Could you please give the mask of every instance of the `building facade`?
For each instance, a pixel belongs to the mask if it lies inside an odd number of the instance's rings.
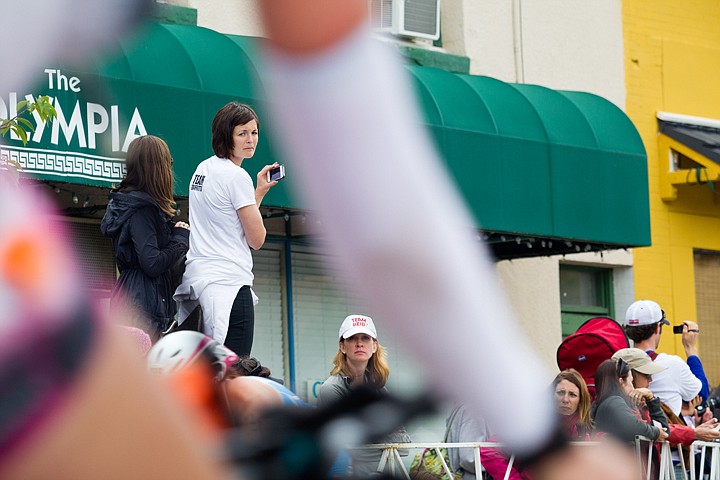
[[[717,144],[720,137],[720,96],[714,76],[720,72],[720,3],[708,0],[682,4],[663,0],[657,1],[623,2],[623,28],[625,40],[625,64],[627,83],[627,112],[639,130],[648,154],[652,232],[652,247],[635,250],[634,280],[637,298],[648,298],[658,301],[674,325],[686,320],[697,321],[700,326],[699,344],[702,358],[712,386],[720,382],[720,360],[717,347],[720,336],[720,308],[716,293],[720,262],[720,210],[717,190],[718,170]],[[685,355],[679,336],[666,333],[661,340],[660,350]]]
[[[463,68],[462,59],[467,61],[467,73],[492,77],[506,82],[541,85],[553,89],[589,92],[609,100],[624,111],[626,98],[622,10],[620,1],[569,1],[533,2],[494,0],[479,2],[471,0],[445,0],[440,7],[440,40],[436,42],[423,38],[393,37],[390,41],[412,52],[410,56],[420,57],[419,51],[426,55],[420,60],[434,64]],[[555,350],[563,335],[571,334],[582,321],[593,316],[619,317],[634,299],[633,289],[632,254],[626,249],[599,252],[499,261],[498,271],[523,326],[534,338],[538,349],[550,368],[555,368]],[[168,2],[197,11],[197,24],[220,32],[262,37],[256,2],[239,3],[193,0]]]
[[[648,245],[646,152],[633,126],[622,112],[630,101],[625,82],[627,24],[619,0],[530,2],[519,0],[447,0],[414,2],[439,11],[439,24],[429,16],[425,25],[397,24],[396,12],[380,12],[379,39],[395,47],[407,62],[431,131],[450,167],[469,154],[479,157],[497,155],[497,160],[478,158],[470,180],[455,177],[484,233],[479,233],[498,256],[497,270],[520,322],[550,370],[555,368],[555,352],[561,339],[591,316],[620,317],[634,298],[634,283],[642,278],[633,272],[633,253],[621,246]],[[121,175],[122,153],[129,139],[148,132],[167,139],[176,160],[180,217],[187,218],[187,184],[195,164],[210,155],[209,126],[215,111],[225,102],[237,98],[263,110],[262,73],[254,61],[255,37],[263,37],[257,1],[207,0],[171,0],[157,4],[155,15],[160,24],[141,34],[142,49],[132,40],[121,41],[123,55],[98,70],[76,70],[60,65],[40,70],[39,79],[63,110],[63,118],[27,146],[8,147],[32,173],[38,173],[60,202],[86,260],[86,275],[100,292],[108,292],[114,272],[110,241],[101,237],[98,228],[109,186]],[[255,254],[256,332],[253,354],[302,396],[313,402],[317,386],[327,377],[337,346],[337,328],[347,313],[369,313],[327,268],[316,218],[297,203],[286,184],[269,192],[263,211],[270,236],[264,248]],[[383,319],[377,319],[381,342],[389,349],[392,370],[390,389],[410,392],[423,386],[422,373],[396,340],[383,335]],[[255,161],[247,166],[251,170],[278,158],[272,143],[272,130],[264,127]],[[422,426],[415,440],[436,440],[442,420]],[[14,101],[30,92],[16,92],[0,104],[10,114]],[[628,208],[617,201],[627,196]]]
[[[624,111],[626,99],[622,5],[621,0],[586,1],[579,2],[560,0],[538,2],[490,0],[481,1],[443,1],[443,46],[452,53],[470,57],[470,73],[489,76],[510,82],[542,85],[553,89],[587,91],[608,99]],[[574,332],[582,322],[594,316],[608,316],[621,320],[628,305],[634,301],[633,254],[628,250],[612,250],[603,252],[498,262],[498,270],[518,315],[527,332],[532,335],[541,354],[550,366],[555,367],[555,351],[561,338]]]

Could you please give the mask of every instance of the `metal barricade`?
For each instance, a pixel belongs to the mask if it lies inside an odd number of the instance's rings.
[[[660,446],[659,453],[658,480],[720,480],[720,443],[696,441],[691,444],[691,452],[689,456],[689,465],[685,464],[681,445],[676,445],[681,473],[680,476],[676,475],[672,455],[672,448],[666,440]],[[658,443],[644,437],[636,437],[636,452],[640,463],[643,480],[650,480],[652,476],[651,468],[647,468],[652,464],[652,457],[654,449],[652,445]],[[695,453],[696,449],[699,453],[699,465],[703,465],[703,470],[697,475],[698,465]],[[650,446],[647,450],[647,455],[642,454],[641,445],[645,441]],[[709,461],[709,471],[705,473],[706,457]]]
[[[687,477],[684,462],[680,445],[677,446],[681,463],[683,467],[683,478],[676,478],[672,456],[672,448],[669,443],[665,441],[660,444],[659,453],[658,480],[688,480]],[[653,453],[658,443],[648,438],[642,436],[638,436],[635,441],[636,449],[636,453],[641,471],[641,478],[645,480],[652,480]],[[648,444],[646,455],[642,453],[642,446],[643,442]]]
[[[690,476],[691,480],[720,479],[720,443],[714,442],[695,441],[692,445],[698,449],[700,454],[700,465],[704,467],[707,456],[709,456],[710,462],[710,469],[707,474],[703,471],[700,472],[700,476],[696,476],[696,469],[695,454],[690,454]]]
[[[480,471],[482,467],[480,448],[490,448],[499,449],[503,448],[503,444],[492,442],[468,442],[446,443],[437,442],[435,443],[391,443],[366,445],[358,448],[365,449],[382,449],[383,451],[377,470],[381,472],[387,471],[393,475],[399,475],[403,478],[410,479],[410,473],[400,455],[398,450],[424,451],[426,449],[434,449],[442,464],[443,478],[449,480],[454,480],[453,471],[441,454],[440,449],[467,448],[473,448],[474,463],[476,472]],[[514,466],[515,456],[508,458],[508,466],[505,472],[503,480],[508,480]],[[571,442],[571,445],[586,447],[597,445],[599,442]],[[414,458],[413,454],[407,458]]]
[[[401,478],[410,479],[410,474],[398,451],[399,450],[423,451],[427,449],[433,449],[442,463],[444,479],[452,480],[455,478],[450,466],[441,453],[440,449],[465,448],[474,448],[474,460],[475,470],[479,471],[482,465],[481,461],[480,452],[480,448],[502,448],[503,444],[492,442],[467,442],[449,443],[435,442],[433,443],[394,443],[372,444],[363,446],[357,448],[366,449],[382,449],[383,451],[377,470],[380,472],[388,471],[393,475],[401,475]],[[509,464],[505,475],[504,480],[508,479],[514,464],[514,456],[509,457]],[[415,455],[410,454],[408,458],[414,458]]]
[[[430,448],[435,451],[442,465],[443,477],[448,480],[454,480],[453,472],[450,466],[441,453],[439,449],[468,448],[473,448],[475,471],[480,471],[482,467],[480,448],[502,449],[503,445],[495,442],[474,442],[446,443],[437,442],[433,443],[391,443],[366,445],[358,448],[363,449],[382,449],[383,451],[377,470],[381,472],[386,471],[401,478],[410,479],[410,473],[398,450],[423,451]],[[706,458],[709,459],[709,472],[705,473],[700,476],[696,475],[697,462],[694,454],[690,455],[689,465],[685,465],[684,458],[682,454],[681,445],[676,445],[682,472],[681,476],[677,476],[674,468],[672,456],[672,446],[667,442],[662,442],[659,446],[658,480],[720,480],[720,443],[696,441],[691,445],[699,450],[699,465],[705,465]],[[657,443],[647,438],[636,437],[636,453],[641,470],[639,478],[645,480],[652,480],[652,468],[647,468],[653,464],[653,452]],[[503,480],[508,480],[513,468],[515,458],[511,455]],[[588,442],[571,442],[572,446],[590,447],[600,444],[596,441]],[[642,453],[641,443],[645,441],[648,445],[646,454]],[[408,458],[415,458],[412,453]]]

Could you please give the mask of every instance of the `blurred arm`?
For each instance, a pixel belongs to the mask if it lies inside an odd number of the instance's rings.
[[[479,417],[485,417],[503,441],[526,453],[549,441],[553,433],[554,408],[545,386],[552,378],[520,332],[482,244],[476,238],[476,227],[421,124],[417,105],[404,70],[392,52],[371,39],[362,26],[367,6],[364,0],[325,1],[321,0],[262,2],[274,48],[268,52],[266,86],[280,145],[298,168],[293,173],[309,206],[319,214],[329,249],[346,280],[384,320],[400,341],[417,353],[435,388],[463,402]],[[508,418],[506,398],[488,393],[498,388],[522,392],[534,399],[525,418]],[[438,326],[438,319],[443,319],[442,335],[427,335]],[[454,375],[447,375],[447,363],[453,364]],[[396,172],[402,172],[402,181],[398,181]],[[456,377],[474,381],[457,382]]]

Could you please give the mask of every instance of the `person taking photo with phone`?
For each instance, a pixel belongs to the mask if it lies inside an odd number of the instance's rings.
[[[699,331],[696,323],[687,321],[682,326],[682,341],[687,357],[687,362],[679,356],[656,352],[663,330],[663,326],[669,326],[670,322],[666,318],[665,313],[656,302],[649,300],[638,300],[627,308],[624,325],[624,329],[627,335],[634,343],[634,347],[645,351],[652,360],[667,369],[653,375],[653,381],[648,385],[653,394],[670,407],[675,415],[680,415],[682,405],[682,401],[689,401],[699,394],[707,399],[709,391],[708,382],[698,354],[696,344]]]
[[[265,242],[266,231],[259,207],[266,194],[278,182],[268,180],[268,172],[279,164],[265,165],[256,176],[256,188],[250,176],[242,167],[242,162],[253,157],[258,143],[260,124],[257,114],[250,106],[232,101],[218,111],[212,123],[212,147],[215,154],[199,164],[191,179],[189,190],[189,221],[192,226],[185,273],[174,297],[180,304],[179,323],[183,323],[198,305],[202,308],[203,332],[241,356],[249,356],[252,347],[254,331],[254,308],[257,298],[251,288],[253,284],[253,261],[251,249],[259,250]]]

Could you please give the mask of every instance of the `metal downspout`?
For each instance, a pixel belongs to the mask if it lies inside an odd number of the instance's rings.
[[[512,0],[513,42],[513,46],[516,83],[525,83],[524,74],[523,44],[522,25],[522,0]]]

